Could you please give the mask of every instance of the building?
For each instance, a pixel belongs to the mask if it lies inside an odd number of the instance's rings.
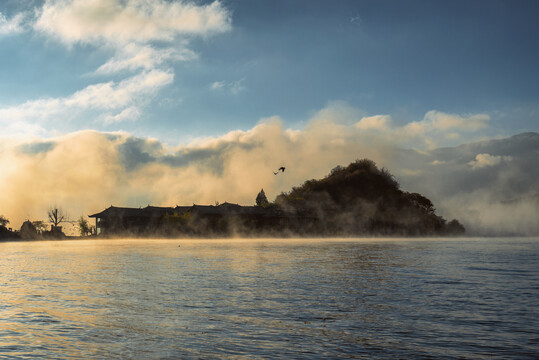
[[[185,235],[230,235],[236,233],[269,233],[297,227],[302,223],[310,220],[276,206],[263,207],[259,206],[243,206],[226,202],[219,205],[201,205],[166,207],[149,206],[142,208],[110,207],[101,212],[88,216],[96,220],[95,226],[98,235],[107,236],[123,235],[134,236],[162,236]]]

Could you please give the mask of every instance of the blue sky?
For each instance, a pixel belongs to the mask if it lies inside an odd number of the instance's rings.
[[[336,101],[343,102],[365,115],[389,114],[397,125],[420,120],[431,110],[454,114],[489,114],[491,131],[483,135],[488,136],[498,133],[506,135],[537,130],[539,89],[538,4],[534,1],[226,1],[214,4],[213,15],[221,17],[218,24],[201,24],[187,32],[182,27],[162,26],[146,37],[137,35],[137,28],[127,29],[123,40],[114,36],[114,31],[97,35],[90,22],[104,22],[110,8],[133,5],[136,1],[88,1],[77,9],[77,1],[3,1],[0,8],[0,112],[3,123],[18,121],[32,126],[43,137],[85,129],[104,131],[126,131],[137,136],[152,136],[172,144],[183,143],[198,137],[215,136],[237,129],[250,129],[263,118],[277,115],[289,128],[302,128],[317,111]],[[25,102],[68,97],[90,86],[110,82],[119,83],[151,70],[166,73],[170,78],[116,106],[97,106],[90,104],[83,108],[56,111],[47,119],[28,113],[15,119],[1,109],[21,107]],[[177,52],[154,64],[103,72],[96,71],[112,59],[126,59],[142,47]],[[80,24],[75,30],[57,25],[70,17]],[[64,18],[47,17],[46,7],[53,10],[64,9]],[[158,13],[146,8],[147,21],[159,22]],[[149,0],[149,4],[167,6],[173,2]],[[199,1],[191,4],[202,8],[213,3]],[[109,21],[130,21],[113,15]],[[121,49],[132,45],[131,54]],[[84,28],[77,15],[88,22]]]

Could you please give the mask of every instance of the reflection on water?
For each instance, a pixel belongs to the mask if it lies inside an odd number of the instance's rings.
[[[434,357],[457,358],[535,358],[539,352],[539,309],[539,239],[407,240],[285,240],[115,240],[0,243],[0,357],[97,358],[235,358],[249,355],[266,358],[337,357],[382,358]]]

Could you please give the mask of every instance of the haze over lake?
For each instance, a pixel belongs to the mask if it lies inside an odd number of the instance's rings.
[[[535,358],[538,352],[539,311],[537,305],[539,294],[539,238],[380,239],[317,239],[99,240],[0,243],[0,357],[93,359],[102,358],[236,358],[244,356],[268,358],[398,358],[431,357],[481,359],[502,358]]]

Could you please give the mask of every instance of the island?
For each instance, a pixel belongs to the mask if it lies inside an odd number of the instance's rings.
[[[167,207],[148,206],[144,208],[110,207],[89,217],[95,219],[96,237],[229,237],[233,236],[252,237],[289,237],[378,236],[462,236],[465,230],[458,220],[447,221],[436,213],[432,201],[420,194],[403,191],[391,173],[368,159],[354,161],[346,167],[338,166],[322,179],[312,179],[277,196],[273,202],[268,201],[263,189],[258,193],[255,206],[244,206],[226,202],[222,204]]]

